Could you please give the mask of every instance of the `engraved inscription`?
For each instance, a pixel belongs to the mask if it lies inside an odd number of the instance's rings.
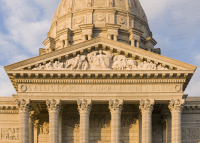
[[[133,92],[131,93],[144,92],[180,92],[182,91],[182,86],[180,85],[175,84],[161,85],[141,85],[137,84],[131,85],[116,85],[112,84],[108,85],[89,85],[91,84],[85,85],[77,85],[61,84],[57,85],[53,84],[47,85],[43,84],[39,85],[33,85],[35,84],[29,85],[20,84],[18,85],[19,90],[17,91],[22,92],[75,92],[73,93],[80,92],[126,92],[128,93]],[[26,86],[27,88],[27,90],[25,91],[21,89],[22,86]],[[181,88],[181,90],[178,90],[177,91],[177,86],[179,86],[179,89]]]

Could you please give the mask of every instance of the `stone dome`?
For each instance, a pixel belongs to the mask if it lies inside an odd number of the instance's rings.
[[[72,11],[80,11],[86,8],[91,9],[110,9],[111,6],[112,8],[112,9],[124,11],[128,11],[134,14],[140,18],[144,21],[147,22],[147,18],[145,13],[139,1],[140,0],[115,0],[111,2],[111,0],[109,3],[109,0],[91,0],[93,1],[87,3],[87,0],[74,0],[76,1],[70,0],[61,0],[61,1],[53,17],[52,24],[56,22],[58,20],[63,16],[71,12]]]
[[[156,41],[152,37],[152,33],[149,28],[146,15],[139,1],[140,0],[61,0],[61,1],[53,17],[52,24],[48,34],[47,39],[43,43],[46,47],[45,51],[41,52],[42,53],[49,52],[63,48],[94,38],[98,37],[102,37],[110,39],[116,41],[131,45],[131,46],[141,48],[150,51],[155,51],[154,46],[156,45]]]

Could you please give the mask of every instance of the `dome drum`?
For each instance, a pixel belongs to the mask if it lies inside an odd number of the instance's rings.
[[[154,51],[154,47],[156,44],[155,40],[151,36],[151,32],[148,25],[147,21],[146,16],[138,0],[134,0],[135,4],[132,0],[108,0],[104,3],[96,0],[87,0],[87,5],[84,0],[80,0],[80,4],[75,0],[74,3],[69,0],[62,0],[53,18],[52,24],[50,30],[48,34],[48,38],[43,43],[46,47],[45,49],[46,53],[59,49],[61,49],[69,46],[75,44],[98,37],[104,37],[113,40],[128,44],[138,48],[147,49],[152,49],[148,51]],[[120,8],[120,3],[123,1],[124,2]],[[66,10],[70,7],[71,10]],[[150,38],[151,40],[146,40]]]

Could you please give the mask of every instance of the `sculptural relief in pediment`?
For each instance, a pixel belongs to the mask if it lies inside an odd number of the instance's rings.
[[[86,55],[79,55],[79,53],[76,57],[60,62],[61,61],[50,62],[43,65],[41,64],[37,67],[32,70],[168,70],[168,68],[164,67],[160,64],[156,64],[151,61],[149,62],[145,61],[143,62],[139,62],[136,60],[134,60],[123,55],[114,55],[107,51],[104,51],[100,50],[98,51],[94,51]]]

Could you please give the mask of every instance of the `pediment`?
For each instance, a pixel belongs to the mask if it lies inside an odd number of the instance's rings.
[[[144,82],[154,82],[154,81],[162,83],[165,82],[170,82],[183,83],[184,89],[185,89],[193,74],[196,69],[195,66],[172,59],[141,49],[134,47],[115,41],[100,37],[87,41],[65,48],[42,55],[16,63],[4,67],[13,85],[17,91],[18,89],[17,84],[23,82],[30,82],[34,83],[39,82],[41,83],[46,82],[57,82],[55,79],[59,82],[66,82],[66,79],[73,80],[69,82],[75,83],[74,79],[80,79],[84,80],[92,78],[97,79],[105,79],[103,80],[114,79],[108,82],[114,82],[118,83],[117,79],[118,80],[128,79],[127,82],[139,83]],[[105,82],[103,81],[97,81],[100,82]],[[129,81],[134,80],[136,81]]]
[[[195,71],[196,67],[192,65],[185,63],[157,54],[125,44],[115,41],[100,37],[87,41],[65,48],[49,53],[19,62],[11,65],[5,66],[5,71],[28,70],[186,70]]]

